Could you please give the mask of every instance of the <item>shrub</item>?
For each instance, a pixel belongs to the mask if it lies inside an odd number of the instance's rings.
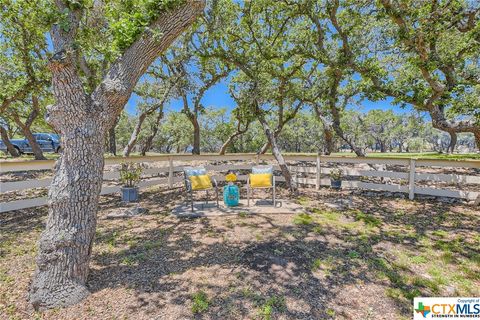
[[[120,180],[122,183],[124,187],[133,187],[137,186],[140,180],[143,169],[141,165],[142,164],[129,162],[125,162],[121,164],[120,173]]]

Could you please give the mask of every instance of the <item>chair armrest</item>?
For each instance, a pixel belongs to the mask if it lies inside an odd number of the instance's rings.
[[[218,184],[216,179],[213,177],[210,179],[213,181],[215,189],[216,188],[218,188]]]
[[[187,179],[183,180],[185,181],[185,186],[187,191],[191,191],[192,189],[191,185],[191,181]]]

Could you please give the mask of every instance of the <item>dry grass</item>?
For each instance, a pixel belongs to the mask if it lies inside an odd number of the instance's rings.
[[[35,245],[45,221],[46,208],[39,208],[2,214],[0,225],[0,319],[15,319],[325,319],[411,319],[411,300],[415,295],[456,296],[480,296],[480,257],[479,212],[465,205],[389,198],[369,198],[346,192],[326,192],[303,194],[297,199],[305,208],[305,214],[249,215],[179,220],[168,214],[173,205],[182,198],[181,193],[154,188],[142,194],[142,205],[148,209],[148,214],[131,218],[107,219],[106,215],[118,205],[118,197],[102,197],[88,286],[92,293],[82,304],[68,308],[34,314],[25,300],[29,280],[34,268]],[[350,207],[340,210],[332,210],[324,204],[339,199],[350,199]]]

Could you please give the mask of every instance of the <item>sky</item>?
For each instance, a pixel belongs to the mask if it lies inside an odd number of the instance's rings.
[[[228,93],[228,80],[224,80],[211,88],[211,89],[207,91],[201,101],[203,105],[207,107],[220,108],[227,108],[227,110],[231,110],[235,107],[235,103]],[[367,112],[373,109],[387,110],[391,109],[396,113],[407,113],[413,111],[413,108],[409,107],[403,108],[396,106],[391,103],[393,99],[387,98],[386,100],[380,101],[363,100],[360,111]],[[136,115],[136,106],[141,99],[136,95],[134,93],[126,105],[126,111],[131,115]],[[182,101],[179,99],[172,101],[166,105],[165,111],[180,111],[182,107]],[[354,108],[358,110],[356,106],[348,106],[348,108]]]

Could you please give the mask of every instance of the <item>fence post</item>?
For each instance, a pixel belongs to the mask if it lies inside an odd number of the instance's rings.
[[[174,174],[173,165],[173,161],[172,157],[169,157],[169,171],[168,182],[169,188],[172,188],[173,186],[173,172]]]
[[[414,199],[415,189],[415,159],[410,159],[409,178],[409,199],[412,200]]]
[[[320,189],[321,177],[321,170],[320,155],[321,154],[317,153],[316,164],[316,190],[318,190]]]

